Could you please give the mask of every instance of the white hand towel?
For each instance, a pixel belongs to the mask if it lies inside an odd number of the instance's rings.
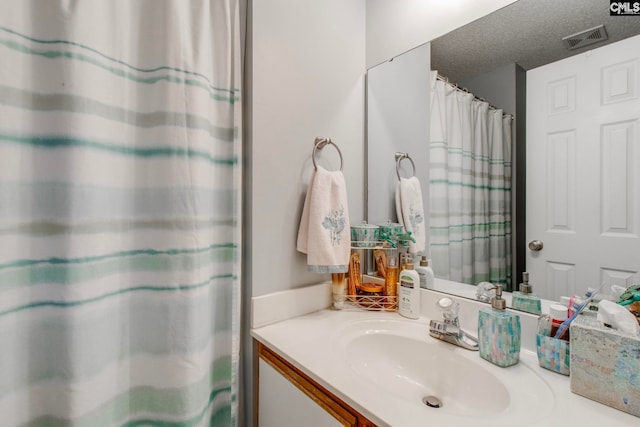
[[[404,222],[402,216],[402,210],[400,194],[400,181],[396,181],[395,198],[395,203],[397,218],[397,223],[398,223],[404,226]]]
[[[330,171],[318,166],[311,179],[305,200],[297,240],[297,251],[307,254],[307,262],[309,271],[316,273],[336,273],[347,272],[350,254],[350,228],[346,187],[344,176],[341,171]]]
[[[415,176],[410,178],[401,178],[396,190],[396,208],[399,221],[404,227],[407,232],[411,232],[412,237],[417,241],[409,243],[409,253],[424,253],[426,242],[426,236],[424,210],[421,187],[419,180]]]

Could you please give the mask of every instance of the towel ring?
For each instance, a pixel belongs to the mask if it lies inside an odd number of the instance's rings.
[[[403,159],[408,159],[411,164],[413,171],[412,176],[415,176],[416,169],[413,161],[409,155],[407,154],[409,153],[396,152],[395,154],[396,164],[396,168],[397,176],[399,180],[401,179],[399,169],[400,171],[400,164]]]
[[[334,146],[338,152],[340,159],[340,171],[344,170],[343,169],[343,159],[342,154],[340,150],[336,144],[329,138],[325,137],[316,137],[314,143],[314,147],[312,157],[314,168],[317,172],[316,156],[316,152],[322,149],[329,144]]]

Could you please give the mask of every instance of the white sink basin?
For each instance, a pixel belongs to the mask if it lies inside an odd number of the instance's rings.
[[[530,421],[547,416],[553,408],[553,397],[550,387],[529,367],[522,363],[506,368],[495,366],[480,358],[479,353],[466,350],[430,337],[427,325],[418,322],[399,320],[369,320],[351,322],[338,332],[338,348],[347,365],[361,378],[406,402],[413,402],[425,410],[462,417],[498,419],[506,416],[515,421],[521,416]],[[427,407],[422,401],[426,396],[436,396],[442,403],[440,408]]]

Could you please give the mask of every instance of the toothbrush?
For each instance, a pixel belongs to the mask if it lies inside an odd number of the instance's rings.
[[[602,290],[606,283],[602,283],[598,289],[586,294],[587,298],[581,306],[574,311],[574,312],[568,319],[561,323],[554,337],[555,339],[559,339],[562,335],[563,336],[572,321],[588,306],[595,296]]]

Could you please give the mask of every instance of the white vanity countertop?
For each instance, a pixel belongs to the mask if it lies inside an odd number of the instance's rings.
[[[640,426],[639,418],[606,406],[572,393],[568,377],[538,367],[536,354],[522,349],[519,364],[508,368],[498,368],[483,360],[474,352],[480,362],[488,364],[490,369],[511,370],[515,376],[524,369],[533,369],[549,387],[553,395],[553,404],[543,411],[536,411],[525,418],[517,417],[479,418],[453,414],[406,401],[391,393],[384,390],[355,373],[344,359],[344,354],[339,350],[340,332],[345,325],[364,320],[404,320],[424,326],[425,339],[434,339],[428,336],[428,320],[425,316],[415,320],[404,319],[396,313],[372,312],[353,310],[338,311],[326,309],[251,330],[252,336],[267,346],[381,427],[385,426],[406,427],[431,425],[454,426],[534,426],[543,427],[556,426],[560,427],[575,426]],[[471,352],[455,347],[456,351]]]

